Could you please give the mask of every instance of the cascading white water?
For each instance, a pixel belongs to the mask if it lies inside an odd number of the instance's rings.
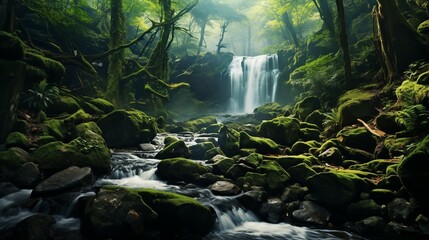
[[[275,55],[262,55],[253,57],[237,56],[234,57],[229,67],[229,71],[231,83],[231,94],[229,110],[230,113],[250,113],[257,107],[266,103],[274,102],[276,97],[276,91],[278,83],[279,70],[278,63],[278,56],[274,54]]]

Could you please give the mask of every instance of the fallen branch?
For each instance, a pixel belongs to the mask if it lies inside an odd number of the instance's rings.
[[[360,119],[358,119],[356,120],[363,124],[364,127],[372,134],[378,137],[385,138],[387,134],[384,132],[380,130],[371,128],[367,123]]]

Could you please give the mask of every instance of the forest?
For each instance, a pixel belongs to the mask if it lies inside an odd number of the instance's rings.
[[[214,240],[256,239],[260,240],[301,239],[305,240],[328,239],[362,240],[367,239],[419,240],[429,239],[429,65],[429,0],[101,0],[0,0],[0,240],[91,240],[95,239]]]

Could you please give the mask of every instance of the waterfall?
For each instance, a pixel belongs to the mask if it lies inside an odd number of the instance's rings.
[[[229,72],[231,83],[231,94],[229,112],[234,113],[251,113],[257,107],[266,103],[275,101],[278,78],[279,74],[278,59],[278,55],[261,55],[256,57],[235,56],[232,61],[229,67]]]

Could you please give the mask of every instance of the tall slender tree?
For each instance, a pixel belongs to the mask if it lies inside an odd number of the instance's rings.
[[[343,55],[344,67],[345,75],[345,79],[347,87],[350,88],[352,87],[352,80],[351,63],[349,50],[347,33],[345,17],[344,5],[343,0],[336,0],[336,3],[338,15],[339,35],[340,45],[342,49]]]

